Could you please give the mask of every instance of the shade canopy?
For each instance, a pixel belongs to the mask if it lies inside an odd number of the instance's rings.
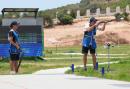
[[[36,19],[39,8],[3,8],[1,12],[2,12],[2,17],[4,17],[4,13],[7,12],[34,12],[35,15],[34,15]]]

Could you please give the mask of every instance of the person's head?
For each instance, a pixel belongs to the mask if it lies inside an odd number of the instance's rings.
[[[90,26],[94,25],[97,21],[98,20],[94,18],[96,17],[91,17],[89,23]]]
[[[21,23],[16,22],[18,21],[14,21],[10,24],[10,28],[16,30],[17,30],[20,24]]]

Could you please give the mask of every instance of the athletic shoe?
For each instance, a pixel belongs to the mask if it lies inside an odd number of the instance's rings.
[[[87,71],[87,67],[84,67],[84,71]]]
[[[10,75],[15,75],[17,73],[14,71],[10,71]]]
[[[99,70],[95,67],[92,69],[95,71]]]

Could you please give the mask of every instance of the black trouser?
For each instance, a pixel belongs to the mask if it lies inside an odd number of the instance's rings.
[[[20,57],[20,56],[19,52],[18,54],[11,54],[10,52],[10,57],[11,61],[18,61]]]
[[[86,47],[82,46],[82,53],[84,54],[88,54],[88,51],[90,51],[90,54],[95,54],[96,53],[96,49],[94,47],[93,49],[91,45],[88,47]]]

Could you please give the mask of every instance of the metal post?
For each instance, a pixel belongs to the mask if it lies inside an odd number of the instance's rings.
[[[103,66],[101,70],[102,77],[104,77],[105,72],[105,68]]]
[[[97,54],[97,50],[96,52],[96,70],[98,70],[98,61]]]
[[[110,69],[110,45],[108,45],[108,66],[107,70],[109,73]]]
[[[57,54],[57,50],[58,48],[56,43],[56,45],[56,52]]]
[[[98,70],[98,62],[96,62],[96,70]]]
[[[74,64],[72,64],[71,67],[72,73],[74,73]]]

